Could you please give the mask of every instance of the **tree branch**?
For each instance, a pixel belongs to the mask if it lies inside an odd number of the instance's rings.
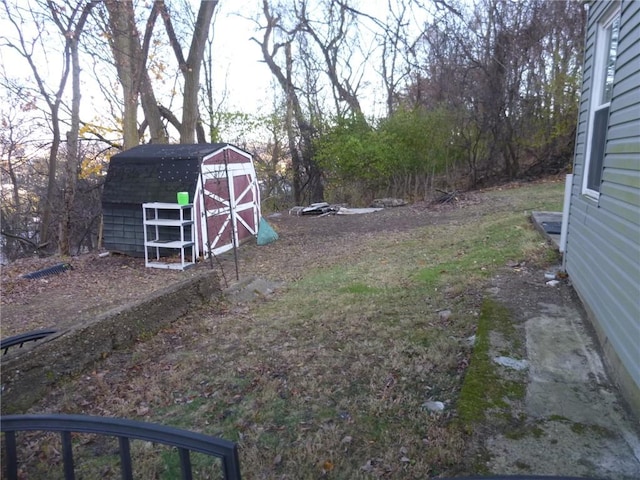
[[[178,39],[172,24],[170,15],[166,6],[164,0],[157,0],[154,2],[158,7],[159,12],[163,20],[170,44],[177,59],[180,70],[184,72],[188,67],[186,62]]]

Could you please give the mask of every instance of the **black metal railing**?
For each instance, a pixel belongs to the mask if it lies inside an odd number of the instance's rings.
[[[71,434],[76,433],[95,434],[116,437],[119,442],[120,470],[122,479],[133,479],[133,470],[130,446],[130,440],[141,440],[175,447],[178,451],[183,480],[193,479],[190,452],[197,452],[220,459],[223,478],[230,480],[241,480],[237,444],[219,438],[166,426],[124,419],[76,415],[48,414],[50,415],[8,415],[0,417],[0,432],[5,433],[6,469],[6,478],[10,480],[18,480],[18,454],[15,433],[22,431],[34,431],[61,432],[62,454],[65,480],[74,480],[75,474]]]
[[[15,346],[19,346],[20,349],[25,343],[39,340],[47,337],[58,332],[54,329],[44,329],[42,330],[37,330],[5,338],[0,341],[0,350],[3,350],[3,355],[7,354],[8,349]]]

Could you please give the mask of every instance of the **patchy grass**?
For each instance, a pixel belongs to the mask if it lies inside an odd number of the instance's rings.
[[[136,418],[199,431],[239,442],[243,478],[415,478],[466,473],[468,428],[485,410],[523,392],[524,385],[498,383],[487,355],[489,328],[509,328],[509,318],[497,303],[482,298],[486,281],[509,261],[543,264],[549,260],[549,248],[529,223],[530,210],[557,208],[562,199],[562,184],[545,184],[485,193],[495,208],[485,212],[482,204],[452,213],[449,223],[363,238],[357,248],[347,249],[306,271],[273,300],[220,310],[195,311],[155,337],[135,346],[134,351],[116,354],[91,372],[58,390],[38,409]],[[170,478],[174,463],[163,455],[147,468],[160,478]],[[445,411],[435,414],[424,407],[427,401],[443,401]],[[477,338],[473,360],[466,339],[475,333]],[[147,458],[144,446],[134,452],[138,458]],[[86,450],[81,461],[91,462],[91,454]]]

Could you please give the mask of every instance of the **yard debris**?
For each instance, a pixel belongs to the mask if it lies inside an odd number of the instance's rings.
[[[384,208],[404,206],[407,205],[407,201],[397,198],[381,198],[379,199],[374,199],[370,205],[371,208]]]
[[[325,460],[322,466],[322,470],[323,474],[325,474],[333,470],[334,468],[334,463],[330,460]]]
[[[559,266],[548,270],[544,273],[544,277],[546,281],[547,285],[556,286],[559,282],[555,282],[551,284],[550,281],[558,280],[562,280],[568,278],[568,274],[563,270],[561,266]]]
[[[373,213],[384,209],[382,208],[376,208],[372,207],[366,208],[354,208],[340,207],[335,214],[342,215],[362,214]]]
[[[557,280],[549,280],[551,281],[547,281],[546,284],[548,286],[554,287],[560,284],[561,283]]]
[[[444,204],[451,203],[457,201],[460,194],[460,192],[456,190],[449,192],[437,189],[435,190],[442,194],[434,199],[434,203]]]
[[[299,206],[295,206],[289,209],[289,215],[294,215],[299,216],[304,208],[305,207]]]
[[[380,477],[387,476],[393,469],[388,465],[384,463],[383,459],[379,458],[372,458],[367,461],[364,466],[361,467],[361,470],[368,473],[373,473],[376,477]]]
[[[312,203],[310,206],[303,208],[301,214],[304,215],[319,215],[336,211],[338,207],[333,206],[326,202],[320,202],[318,203]]]
[[[290,215],[321,215],[333,211],[337,211],[338,206],[332,206],[326,202],[320,202],[314,203],[306,207],[300,206],[295,206],[290,209],[289,212]]]
[[[33,272],[23,275],[23,278],[30,279],[38,279],[43,278],[50,275],[59,274],[64,272],[73,268],[70,263],[59,263],[59,264]]]
[[[408,456],[408,448],[403,446],[403,447],[400,448],[400,454],[402,455],[400,459],[400,462],[405,463],[410,463],[411,461],[409,457]]]
[[[338,214],[339,215],[348,215],[373,213],[382,210],[382,207],[376,208],[372,207],[366,208],[350,208],[343,204],[330,204],[326,202],[320,202],[318,203],[314,203],[307,207],[299,206],[294,206],[289,210],[289,214],[300,216],[300,215],[307,216],[311,215],[321,217]]]

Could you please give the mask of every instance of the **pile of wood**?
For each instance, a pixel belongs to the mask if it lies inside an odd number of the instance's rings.
[[[456,202],[459,200],[460,192],[456,190],[449,192],[437,189],[436,190],[440,195],[435,198],[433,202],[440,204],[448,204]]]

